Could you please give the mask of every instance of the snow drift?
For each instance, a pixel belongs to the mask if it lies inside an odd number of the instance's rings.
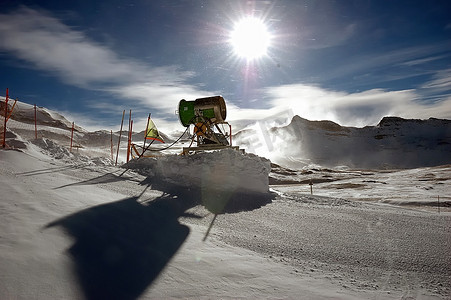
[[[132,160],[123,167],[136,170],[143,174],[155,178],[168,183],[183,187],[194,187],[219,191],[234,191],[239,190],[254,193],[265,193],[269,192],[268,177],[271,168],[270,161],[266,159],[253,154],[244,154],[238,151],[231,149],[224,149],[219,151],[198,153],[190,156],[171,155],[152,158],[143,158]]]

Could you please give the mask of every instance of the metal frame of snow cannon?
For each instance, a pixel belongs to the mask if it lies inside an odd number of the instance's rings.
[[[193,134],[191,138],[191,143],[189,147],[184,147],[182,154],[184,155],[189,154],[190,151],[200,151],[213,150],[227,148],[239,149],[239,147],[232,147],[232,132],[231,125],[225,121],[226,115],[225,99],[221,96],[211,96],[213,97],[199,98],[193,101],[189,101],[182,99],[179,103],[179,118],[183,126],[187,127],[194,125]],[[227,134],[220,129],[219,124],[225,124],[229,126],[229,133]],[[195,139],[197,147],[191,147]]]

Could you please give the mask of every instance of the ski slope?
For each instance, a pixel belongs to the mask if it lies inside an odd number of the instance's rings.
[[[301,168],[279,166],[255,155],[240,156],[236,153],[203,154],[186,159],[171,154],[160,158],[160,167],[157,158],[131,162],[127,165],[113,166],[107,147],[102,151],[89,151],[101,148],[96,142],[103,132],[91,134],[83,148],[69,152],[63,136],[68,136],[63,127],[60,134],[35,140],[16,132],[15,128],[27,128],[17,118],[8,128],[8,149],[0,152],[0,299],[233,299],[449,299],[451,295],[450,275],[451,219],[449,185],[451,170],[449,165],[400,169],[325,168],[317,164],[305,165]]]

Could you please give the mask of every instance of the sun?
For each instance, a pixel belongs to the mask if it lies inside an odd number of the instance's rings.
[[[236,54],[241,57],[251,60],[265,56],[270,45],[271,37],[263,21],[254,17],[247,17],[236,23],[230,37],[230,42],[233,47]]]

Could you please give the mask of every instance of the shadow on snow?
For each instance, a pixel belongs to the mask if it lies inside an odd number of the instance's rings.
[[[89,208],[48,224],[47,228],[55,226],[61,226],[76,240],[68,251],[74,261],[74,268],[85,295],[87,299],[135,299],[140,296],[159,274],[185,241],[189,233],[189,228],[178,221],[178,217],[199,217],[188,214],[187,210],[197,205],[201,204],[216,215],[222,213],[230,213],[258,208],[271,202],[273,194],[248,194],[238,191],[230,192],[196,189],[191,189],[149,179],[140,183],[146,186],[141,195]],[[163,191],[162,195],[155,199],[140,199],[150,185],[152,189]]]

